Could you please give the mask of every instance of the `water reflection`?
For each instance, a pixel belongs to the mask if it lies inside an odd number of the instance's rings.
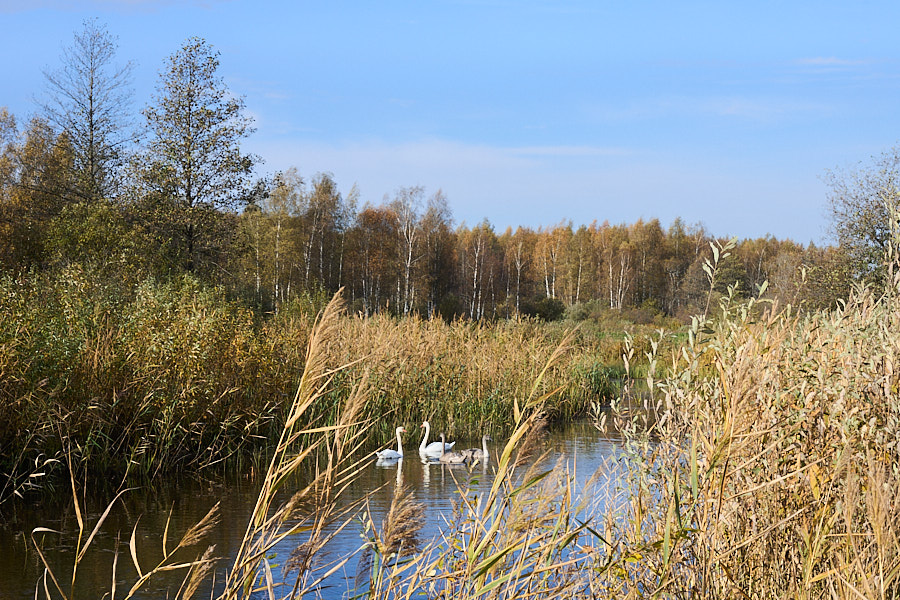
[[[152,490],[129,491],[116,505],[79,570],[76,597],[98,597],[111,588],[113,556],[118,546],[117,588],[128,590],[138,576],[128,557],[128,540],[135,527],[138,554],[144,572],[161,558],[162,532],[169,521],[169,545],[202,517],[216,502],[220,502],[221,522],[206,543],[216,544],[216,555],[233,558],[241,542],[259,490],[259,483],[238,477],[225,482],[171,481]],[[426,543],[438,536],[452,518],[453,503],[464,490],[471,496],[485,493],[492,487],[496,456],[503,444],[490,443],[491,459],[472,465],[422,461],[416,452],[397,460],[380,460],[371,462],[345,492],[344,502],[353,502],[367,495],[366,507],[378,528],[389,510],[395,486],[405,485],[424,506],[426,522],[420,536]],[[47,557],[53,569],[70,577],[78,528],[71,500],[36,506],[18,506],[0,522],[0,549],[4,550],[0,566],[0,598],[19,599],[34,598],[35,588],[44,571],[31,543],[30,532],[37,525],[66,532],[62,535],[46,534]],[[593,510],[607,510],[603,492],[614,488],[619,475],[620,442],[602,437],[590,423],[578,423],[548,434],[544,444],[548,452],[541,467],[550,469],[562,456],[574,476],[579,491],[593,475],[599,480]],[[359,550],[365,534],[361,522],[354,522],[336,534],[328,546],[327,556],[317,557],[321,564]],[[349,582],[356,576],[356,557],[330,578],[321,598],[345,598]],[[173,597],[181,580],[177,575],[155,579],[156,584],[136,597],[140,598]],[[299,535],[276,548],[275,562],[284,561],[305,538]],[[100,504],[89,506],[88,529],[96,522],[105,507]],[[481,440],[459,440],[457,448],[480,447]],[[227,559],[217,569],[216,580],[223,581]],[[209,597],[208,589],[197,597]],[[195,555],[205,548],[192,548]]]

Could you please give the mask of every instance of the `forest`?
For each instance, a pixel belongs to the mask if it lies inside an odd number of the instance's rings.
[[[0,270],[10,276],[62,272],[76,267],[116,287],[127,298],[142,280],[167,281],[187,276],[223,289],[261,314],[271,314],[297,299],[344,290],[353,313],[496,320],[526,315],[555,320],[574,307],[620,311],[636,321],[675,318],[683,322],[708,306],[709,279],[702,266],[712,255],[711,246],[729,243],[699,222],[643,220],[610,225],[598,199],[595,222],[574,224],[564,219],[538,228],[523,226],[499,232],[486,220],[476,224],[454,223],[451,200],[441,191],[401,185],[377,202],[362,199],[355,185],[348,190],[329,173],[304,174],[298,169],[260,175],[263,159],[243,151],[240,143],[254,132],[242,99],[226,87],[219,73],[219,53],[205,41],[194,37],[168,59],[160,74],[156,97],[138,112],[128,88],[132,65],[117,66],[115,38],[94,21],[88,23],[62,58],[60,70],[46,73],[47,87],[36,114],[23,122],[0,106]],[[717,294],[732,286],[739,297],[754,298],[765,281],[768,297],[810,308],[827,307],[846,294],[852,279],[867,270],[842,245],[820,247],[766,237],[732,241],[714,285]]]

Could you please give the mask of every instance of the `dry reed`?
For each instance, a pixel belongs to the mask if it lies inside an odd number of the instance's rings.
[[[514,428],[496,459],[491,488],[477,495],[461,483],[456,509],[437,541],[419,545],[420,510],[413,496],[398,483],[389,515],[377,528],[362,504],[337,502],[360,468],[368,399],[380,392],[378,376],[360,377],[335,414],[328,412],[326,400],[363,353],[348,343],[359,324],[340,316],[336,299],[312,330],[305,369],[240,552],[230,571],[223,598],[247,598],[256,592],[287,598],[320,595],[322,582],[359,555],[357,595],[370,598],[836,598],[897,598],[900,594],[900,519],[898,441],[900,434],[900,304],[894,296],[877,297],[862,287],[839,310],[809,314],[723,299],[713,320],[696,319],[682,348],[667,354],[661,337],[650,340],[645,393],[621,396],[607,421],[625,437],[619,492],[596,514],[590,489],[579,494],[571,466],[562,461],[548,468],[527,451],[527,440],[537,434],[548,403],[564,387],[554,371],[571,353],[572,336],[545,357],[528,387],[509,396]],[[266,553],[298,530],[306,532],[285,570],[297,579],[290,589],[279,590]],[[332,535],[362,518],[370,537],[356,551],[326,560],[325,550]],[[375,328],[383,338],[365,354],[373,372],[381,360],[392,362],[384,348],[403,349],[397,336],[415,337],[398,322]],[[276,499],[300,465],[315,466],[313,480],[280,505]],[[200,557],[182,589],[197,589],[193,579],[210,557]],[[435,327],[445,335],[483,335],[419,323],[413,332]],[[441,335],[425,337],[436,353]],[[626,366],[633,365],[634,351],[625,347]],[[413,374],[427,371],[425,362],[413,366]],[[496,368],[484,363],[485,372],[497,375]]]
[[[273,451],[289,414],[312,330],[314,316],[285,313],[261,321],[246,308],[189,278],[168,283],[144,282],[126,299],[94,284],[88,275],[75,269],[52,281],[0,279],[0,312],[10,316],[0,322],[0,471],[31,488],[54,477],[65,483],[64,471],[42,461],[60,456],[63,448],[60,430],[81,469],[109,478],[131,477],[148,482],[165,473],[222,470],[252,456]],[[476,323],[377,316],[368,319],[339,315],[328,351],[333,365],[356,364],[335,374],[330,387],[305,414],[331,426],[338,422],[343,401],[365,376],[369,386],[363,416],[394,415],[397,421],[420,422],[426,418],[440,423],[449,436],[475,428],[499,436],[511,434],[512,397],[524,397],[562,336],[557,326],[528,321]],[[544,375],[544,390],[562,389],[545,407],[550,421],[571,419],[588,413],[593,402],[606,402],[618,385],[623,339],[582,331],[573,342],[575,348]],[[373,438],[389,432],[392,425],[379,418]],[[28,476],[44,471],[44,478]]]
[[[643,432],[620,422],[628,437],[633,460],[625,517],[609,524],[607,536],[620,542],[611,556],[619,565],[608,572],[602,588],[622,597],[709,598],[894,598],[899,594],[900,549],[894,524],[899,521],[897,437],[900,433],[900,410],[894,366],[898,360],[900,306],[888,296],[877,300],[870,291],[861,287],[840,310],[804,315],[773,307],[761,316],[752,303],[737,304],[724,301],[714,322],[696,321],[682,353],[672,355],[667,377],[652,382],[649,403],[659,420]]]

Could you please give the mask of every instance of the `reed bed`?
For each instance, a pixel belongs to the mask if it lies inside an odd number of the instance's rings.
[[[622,511],[608,515],[598,532],[611,543],[603,556],[614,565],[596,583],[607,597],[714,598],[893,598],[900,596],[900,542],[896,525],[900,522],[898,440],[900,409],[897,362],[900,348],[900,305],[892,293],[878,299],[868,288],[859,288],[839,310],[802,315],[776,306],[761,314],[752,303],[722,302],[721,315],[712,322],[695,321],[682,352],[651,359],[668,361],[668,376],[650,382],[645,414],[654,420],[642,423],[631,411],[615,411],[615,421],[626,432],[632,465]]]
[[[0,470],[9,481],[0,492],[0,502],[53,483],[65,489],[68,476],[61,458],[68,453],[75,468],[112,479],[136,477],[149,480],[166,471],[199,472],[253,460],[255,470],[263,470],[285,424],[302,369],[318,302],[301,303],[267,319],[190,278],[166,283],[147,281],[128,291],[100,284],[86,272],[73,268],[56,277],[33,274],[22,279],[0,278],[0,455]],[[563,334],[560,328],[532,321],[479,324],[382,316],[366,319],[341,314],[330,358],[334,364],[356,364],[336,375],[332,385],[305,417],[339,422],[342,403],[369,370],[370,392],[362,409],[366,417],[382,416],[374,424],[378,433],[389,431],[395,419],[430,420],[451,435],[464,428],[509,434],[511,398],[521,397]],[[563,420],[586,414],[593,403],[607,401],[615,391],[621,371],[623,339],[581,333],[572,352],[546,376],[546,387],[564,389],[547,407],[549,418]]]
[[[449,435],[475,430],[500,435],[509,435],[514,429],[512,415],[514,399],[528,397],[533,384],[561,341],[563,333],[538,322],[508,322],[496,324],[457,322],[449,324],[439,319],[427,321],[413,317],[400,320],[386,317],[348,318],[341,322],[339,353],[340,362],[362,361],[370,366],[370,397],[366,408],[380,434],[390,435],[394,422],[420,422],[425,419],[438,424]],[[560,359],[541,377],[542,392],[561,389],[545,407],[549,420],[562,421],[588,415],[593,403],[611,399],[615,393],[617,372],[611,365],[620,364],[624,340],[610,344],[578,336],[572,338],[573,351]]]
[[[359,458],[361,433],[371,431],[365,400],[376,390],[371,371],[364,370],[352,394],[345,395],[336,420],[316,408],[329,398],[344,375],[362,366],[345,335],[357,325],[339,316],[333,304],[312,332],[306,365],[241,550],[231,566],[223,598],[318,598],[323,579],[360,556],[354,588],[344,591],[353,598],[895,598],[900,596],[900,562],[898,476],[900,304],[894,295],[878,297],[862,287],[839,310],[802,315],[785,308],[724,300],[713,320],[696,319],[679,351],[668,351],[659,337],[651,343],[644,392],[636,399],[627,392],[598,420],[600,427],[616,426],[624,437],[625,460],[620,463],[619,483],[598,513],[591,486],[580,491],[565,460],[547,468],[535,451],[546,407],[563,388],[550,385],[554,370],[572,354],[575,337],[565,338],[534,373],[526,393],[511,399],[512,429],[498,457],[490,490],[476,495],[461,482],[459,499],[439,538],[428,544],[417,538],[421,520],[414,493],[397,484],[388,516],[375,523],[362,503],[342,504],[339,496],[370,458]],[[320,556],[330,531],[361,522],[368,536],[354,552],[325,561]],[[289,563],[293,584],[284,588],[268,560],[275,541],[303,532]],[[317,476],[284,504],[274,503],[275,493],[292,471],[311,464]],[[179,567],[196,570],[211,559],[203,554]]]
[[[571,338],[566,338],[537,373],[526,396],[512,400],[514,431],[500,453],[493,486],[485,496],[474,500],[462,490],[458,522],[465,525],[448,531],[445,537],[416,554],[422,513],[413,496],[398,484],[390,512],[381,524],[371,522],[363,501],[343,503],[340,496],[371,458],[360,458],[361,437],[369,423],[362,410],[370,390],[365,376],[342,405],[338,422],[330,425],[325,415],[314,416],[312,424],[305,418],[332,389],[338,375],[353,367],[353,363],[333,363],[334,345],[340,343],[339,299],[335,298],[311,332],[304,369],[275,453],[270,462],[241,547],[229,566],[223,589],[215,597],[222,599],[259,597],[318,597],[322,582],[359,553],[361,557],[355,595],[372,598],[427,597],[520,597],[524,588],[532,594],[568,589],[575,570],[562,578],[555,561],[587,526],[574,521],[570,493],[560,503],[557,494],[562,477],[548,477],[551,473],[526,472],[523,482],[514,475],[515,465],[528,461],[529,437],[534,437],[543,419],[545,403],[559,390],[543,391],[551,366],[565,355]],[[112,558],[113,578],[109,597],[116,598],[116,568],[120,560],[130,560],[140,577],[118,597],[131,598],[157,573],[184,570],[184,581],[172,597],[191,598],[210,575],[215,556],[209,548],[193,559],[173,562],[175,551],[202,543],[202,535],[215,525],[215,509],[173,545],[163,536],[163,561],[148,570],[139,556],[133,533],[127,554],[116,552]],[[34,595],[38,598],[74,600],[78,567],[112,508],[110,503],[85,540],[80,534],[69,585],[52,569],[44,554],[53,550],[37,539],[51,530],[37,527],[31,537],[47,569]],[[318,556],[337,531],[361,521],[373,536],[356,551],[324,564]],[[285,502],[277,502],[278,492],[300,468],[315,469],[312,479]],[[287,561],[281,579],[271,563],[273,547],[287,539],[300,539]],[[73,478],[72,483],[80,532],[86,531]],[[289,574],[294,584],[284,588],[283,577]],[[566,558],[566,567],[575,567],[575,561]],[[550,509],[556,516],[547,520],[545,513]]]

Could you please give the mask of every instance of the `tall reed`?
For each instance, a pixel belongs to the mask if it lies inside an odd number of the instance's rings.
[[[840,310],[803,315],[773,306],[761,316],[753,302],[740,304],[724,300],[714,321],[696,320],[680,353],[652,358],[669,361],[667,376],[650,382],[646,408],[657,417],[645,430],[634,426],[630,415],[622,411],[616,420],[627,436],[633,464],[623,513],[606,521],[604,537],[616,541],[604,558],[618,565],[603,576],[602,588],[615,597],[716,598],[897,598],[900,592],[900,543],[896,524],[900,521],[897,439],[900,434],[900,402],[897,365],[900,346],[900,305],[890,297],[876,298],[870,289],[859,288]]]
[[[346,558],[328,569],[325,576],[312,577],[318,571],[312,560],[338,532],[350,522],[346,519],[337,527],[326,533],[326,528],[348,514],[356,504],[340,507],[337,501],[360,469],[359,449],[366,423],[359,420],[367,391],[364,378],[343,403],[337,423],[317,425],[317,417],[305,418],[317,402],[328,390],[336,374],[349,365],[334,366],[329,360],[328,346],[334,342],[342,304],[336,294],[312,330],[306,355],[306,365],[277,446],[268,468],[242,543],[227,578],[222,600],[249,597],[257,588],[266,589],[273,595],[273,576],[268,554],[278,543],[301,531],[308,531],[307,539],[294,550],[288,562],[290,570],[296,572],[297,578],[292,594],[302,596],[308,591],[317,587],[323,578],[346,563]],[[277,494],[303,464],[311,462],[317,466],[315,476],[286,502],[277,505]],[[298,522],[290,526],[285,525],[292,517]]]
[[[217,291],[189,278],[168,282],[145,281],[130,291],[97,284],[90,273],[73,268],[55,277],[36,274],[22,279],[0,278],[0,471],[17,483],[6,486],[23,493],[40,482],[66,482],[64,471],[56,462],[68,446],[76,468],[116,479],[126,475],[151,480],[162,472],[220,469],[246,456],[272,454],[304,367],[304,353],[315,317],[292,309],[263,320]],[[368,417],[394,416],[373,421],[378,434],[390,431],[392,419],[413,422],[429,419],[452,436],[464,429],[482,429],[500,435],[512,433],[511,398],[527,395],[527,388],[563,335],[557,326],[530,321],[482,323],[432,321],[378,316],[366,319],[343,315],[337,317],[335,341],[329,348],[335,362],[357,365],[336,373],[329,390],[318,399],[315,414],[326,414],[330,424],[338,423],[343,401],[368,371],[369,390],[362,413]],[[604,402],[616,391],[623,338],[602,335],[585,325],[573,340],[574,348],[545,375],[545,386],[564,390],[546,403],[550,420],[567,420],[587,413],[593,403]]]
[[[346,323],[333,303],[313,329],[304,371],[239,554],[231,568],[223,598],[317,596],[324,579],[360,556],[355,594],[369,598],[451,597],[456,598],[895,598],[900,596],[900,555],[897,438],[900,433],[900,304],[894,295],[879,297],[862,287],[839,310],[801,315],[792,309],[723,300],[712,320],[696,319],[679,351],[665,352],[660,337],[652,340],[644,391],[631,399],[627,390],[607,419],[625,438],[620,484],[598,513],[590,489],[580,493],[569,465],[562,460],[552,467],[528,452],[548,404],[563,387],[552,385],[552,372],[572,353],[571,336],[546,359],[524,394],[512,398],[510,409],[515,426],[498,457],[490,490],[476,494],[461,479],[459,499],[439,538],[428,544],[418,539],[419,511],[414,495],[398,483],[388,517],[376,524],[363,504],[342,504],[337,500],[366,461],[357,459],[367,423],[365,399],[373,392],[372,380],[363,377],[335,414],[326,402],[342,375],[354,369],[346,340]],[[370,537],[357,548],[322,565],[321,551],[334,531],[349,526],[361,518]],[[288,562],[287,587],[281,587],[267,554],[274,544],[299,531],[304,534]],[[315,476],[285,503],[276,501],[291,472],[303,464],[314,467]]]

